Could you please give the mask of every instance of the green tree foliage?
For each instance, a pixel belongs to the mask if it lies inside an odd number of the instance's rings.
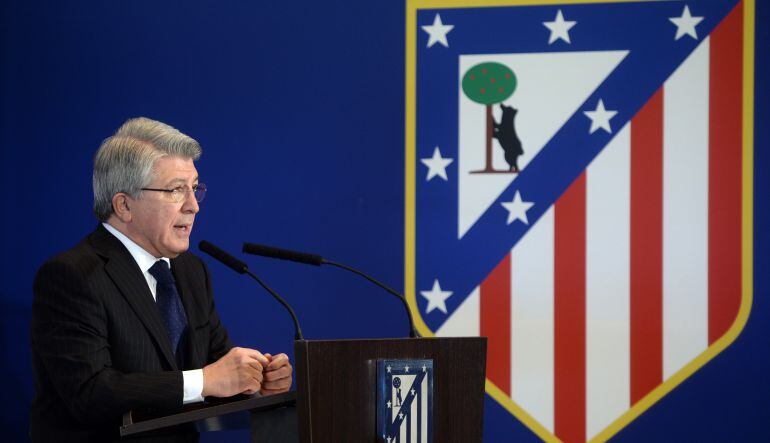
[[[502,64],[494,62],[484,62],[476,65],[469,69],[464,76],[462,82],[462,88],[467,97],[480,104],[486,105],[490,105],[502,102],[512,95],[517,85],[517,80],[512,70]]]

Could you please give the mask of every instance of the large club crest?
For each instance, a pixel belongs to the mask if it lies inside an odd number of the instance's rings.
[[[609,438],[729,345],[744,326],[751,304],[751,126],[753,2],[733,0],[720,2],[602,2],[508,6],[470,2],[466,5],[414,0],[407,7],[406,256],[406,290],[423,334],[443,336],[479,335],[488,337],[487,393],[543,439],[576,442]]]

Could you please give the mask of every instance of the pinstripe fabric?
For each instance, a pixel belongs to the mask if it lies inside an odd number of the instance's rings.
[[[202,261],[190,253],[182,254],[170,263],[189,322],[189,333],[184,339],[184,365],[180,368],[171,351],[169,339],[150,291],[138,266],[123,245],[101,226],[74,248],[55,257],[41,267],[35,279],[31,334],[36,392],[31,411],[31,434],[33,441],[105,441],[116,439],[121,415],[131,409],[140,409],[152,413],[166,413],[182,407],[182,370],[200,368],[224,355],[232,346],[215,310],[208,272]],[[184,441],[186,432],[193,439],[197,438],[194,429],[181,427],[171,430]]]

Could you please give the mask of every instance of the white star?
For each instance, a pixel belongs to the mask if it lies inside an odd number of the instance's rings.
[[[441,20],[440,15],[436,14],[433,24],[421,26],[422,29],[429,34],[429,39],[427,45],[428,48],[432,47],[437,42],[441,43],[443,46],[448,47],[447,35],[454,27],[454,25],[444,25]]]
[[[409,365],[405,366],[405,372],[409,372],[409,366],[407,366]]]
[[[392,370],[391,366],[388,366],[386,367],[387,373],[391,373],[391,368]]]
[[[509,202],[502,202],[501,204],[508,212],[507,224],[511,224],[514,220],[519,220],[528,225],[527,212],[535,203],[523,201],[519,191],[516,191],[514,198]]]
[[[410,391],[412,396],[416,395],[415,394],[415,390],[413,389]]]
[[[675,37],[676,41],[685,35],[689,35],[694,39],[698,39],[695,27],[705,18],[701,16],[693,17],[690,12],[689,7],[685,5],[681,17],[670,17],[669,20],[676,25],[677,29]]]
[[[613,133],[610,124],[610,119],[614,117],[618,112],[614,110],[606,110],[602,99],[600,99],[595,110],[593,111],[585,111],[584,113],[591,121],[591,125],[589,130],[589,134],[592,134],[600,128],[605,130],[608,133]]]
[[[550,34],[548,43],[551,44],[560,39],[571,45],[569,34],[569,31],[578,21],[565,21],[563,16],[561,10],[558,10],[554,21],[546,22],[542,24],[550,30]]]
[[[425,372],[426,372],[426,368],[427,369],[425,365],[422,366],[422,371]]]
[[[398,413],[399,419],[403,419],[403,413],[399,413],[399,415]]]
[[[386,404],[387,408],[390,409],[391,407],[391,403],[389,400]]]
[[[426,181],[430,181],[434,176],[440,176],[443,180],[448,181],[446,170],[446,167],[454,161],[450,158],[442,158],[439,147],[437,146],[434,148],[433,157],[421,159],[421,162],[428,167],[428,171]]]
[[[450,291],[442,291],[439,283],[437,279],[435,279],[432,289],[429,291],[420,291],[421,295],[428,300],[428,305],[426,308],[426,314],[437,308],[441,311],[446,314],[447,310],[445,302],[447,298],[451,296],[454,292]]]

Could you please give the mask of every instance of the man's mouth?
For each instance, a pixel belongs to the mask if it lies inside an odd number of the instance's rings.
[[[189,234],[191,227],[191,225],[187,224],[183,224],[181,225],[174,225],[174,229],[179,233],[185,234]]]

